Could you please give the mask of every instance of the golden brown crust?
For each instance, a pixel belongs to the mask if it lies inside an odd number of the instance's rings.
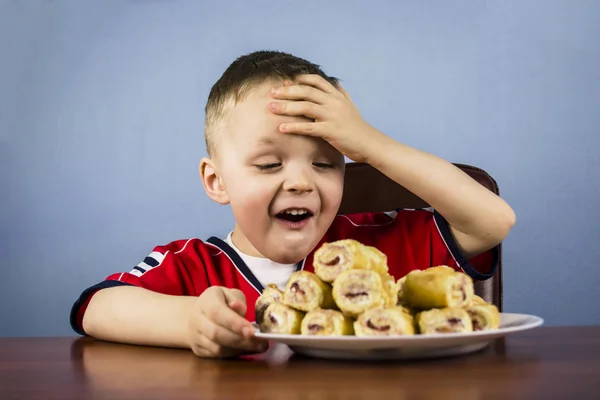
[[[475,331],[495,329],[499,328],[500,324],[500,315],[496,306],[491,304],[476,304],[472,305],[466,309],[472,321],[473,329]]]
[[[411,314],[401,307],[378,307],[366,311],[358,317],[354,324],[355,336],[382,336],[405,335],[413,335],[416,333],[414,320]]]
[[[270,304],[274,302],[281,302],[283,299],[283,293],[276,285],[272,284],[268,284],[263,291],[257,300],[255,304],[255,320],[257,324],[261,324],[263,320],[265,311]]]
[[[364,270],[350,269],[342,272],[336,279],[333,284],[333,297],[336,304],[341,311],[347,316],[354,317],[371,308],[386,306],[389,300],[389,292],[380,274],[371,270]]]
[[[474,294],[473,280],[466,274],[444,265],[413,271],[397,280],[389,274],[386,255],[373,247],[349,239],[325,244],[315,252],[315,273],[304,271],[295,272],[289,279],[283,292],[270,283],[256,302],[256,320],[262,332],[298,334],[320,336],[352,335],[361,336],[404,335],[446,333],[467,333],[472,331],[499,328],[500,314],[496,307]]]
[[[331,336],[354,335],[354,330],[352,320],[339,311],[327,309],[317,309],[307,313],[302,320],[301,329],[301,334],[305,335],[322,336]]]
[[[259,326],[260,332],[267,333],[290,334],[300,334],[301,322],[304,316],[304,313],[278,302],[274,302],[269,305],[265,311],[263,320]]]
[[[325,282],[332,283],[337,277],[342,272],[349,269],[364,269],[373,270],[384,275],[388,272],[387,259],[386,255],[379,250],[373,247],[364,245],[357,241],[352,239],[347,239],[323,244],[315,253],[313,262],[315,273]]]
[[[472,332],[472,324],[470,316],[465,309],[459,308],[443,308],[441,309],[433,309],[420,312],[417,318],[417,323],[421,334],[448,333],[457,333]]]
[[[283,294],[283,303],[298,310],[306,312],[319,308],[335,308],[335,303],[332,296],[332,290],[331,285],[322,281],[320,278],[313,273],[306,271],[296,271],[289,279]]]
[[[441,266],[420,271],[420,270],[411,271],[406,277],[402,291],[402,297],[405,304],[418,309],[445,308],[445,307],[458,308],[467,306],[471,301],[474,294],[474,288],[472,279],[464,273],[456,272],[445,266]]]

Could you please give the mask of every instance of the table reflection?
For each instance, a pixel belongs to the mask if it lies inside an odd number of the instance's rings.
[[[273,345],[266,354],[229,360],[213,360],[197,358],[191,351],[116,344],[86,338],[74,342],[71,351],[72,363],[81,380],[85,384],[87,396],[94,399],[149,398],[194,398],[295,399],[299,400],[385,398],[398,399],[447,399],[478,400],[485,397],[486,385],[492,382],[493,376],[486,382],[468,377],[477,362],[480,368],[489,368],[492,374],[496,362],[488,362],[489,354],[483,354],[461,358],[400,364],[391,362],[381,363],[332,361],[314,359],[296,355],[285,346]],[[498,343],[489,350],[495,360],[503,361],[504,343]],[[444,373],[450,370],[454,373],[451,378]],[[464,376],[458,373],[463,368]]]

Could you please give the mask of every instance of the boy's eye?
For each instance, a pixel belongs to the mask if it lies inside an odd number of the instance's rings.
[[[333,164],[325,163],[313,163],[314,166],[318,168],[322,168],[327,169],[334,168],[334,166]]]
[[[266,163],[268,164],[263,164],[255,165],[256,168],[262,171],[267,170],[269,170],[277,168],[281,166],[281,163]]]

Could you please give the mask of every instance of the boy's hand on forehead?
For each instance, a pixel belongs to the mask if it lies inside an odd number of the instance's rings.
[[[271,96],[277,100],[269,103],[269,110],[275,114],[293,116],[306,116],[315,122],[292,122],[280,124],[280,132],[313,136],[322,138],[328,142],[347,157],[357,162],[368,162],[370,157],[368,144],[379,138],[382,134],[364,121],[349,95],[343,88],[337,88],[319,75],[301,75],[296,78],[296,82],[288,82],[271,90]]]

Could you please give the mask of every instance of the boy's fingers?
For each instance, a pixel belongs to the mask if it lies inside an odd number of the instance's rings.
[[[228,302],[224,305],[219,301],[212,303],[205,308],[205,313],[211,321],[243,337],[253,337],[254,329],[250,322],[245,319],[247,308],[244,294],[239,289],[228,289],[224,288],[221,292],[223,301]]]
[[[251,326],[250,322],[246,320],[235,311],[233,310],[224,302],[213,303],[206,306],[203,311],[210,321],[212,321],[216,324],[222,326],[235,333],[241,335],[243,334],[243,329],[247,326]]]
[[[224,295],[227,302],[228,303],[233,302],[231,301],[237,300],[242,302],[245,304],[246,299],[245,298],[244,294],[238,289],[234,289],[224,288],[223,287],[222,292]]]
[[[202,315],[201,318],[201,330],[200,334],[205,337],[212,342],[221,345],[226,345],[228,346],[243,339],[242,335],[220,326],[212,319],[206,315]]]
[[[230,308],[226,301],[225,297],[220,290],[219,293],[215,293],[215,295],[204,298],[199,310],[199,317],[204,316],[209,320],[226,327],[231,331],[240,335],[243,335],[243,327],[251,324]]]
[[[204,335],[200,334],[197,339],[194,351],[197,355],[205,357],[217,357],[220,349],[219,349],[218,345],[210,340]]]
[[[207,316],[209,320],[213,322],[217,325],[221,326],[236,334],[249,339],[254,336],[254,329],[252,325],[245,317],[247,310],[246,300],[243,292],[237,289],[220,288],[220,290],[214,292],[210,302],[203,307],[203,313]]]
[[[197,350],[194,351],[196,354],[202,357],[209,357],[213,358],[218,357],[228,357],[236,355],[243,352],[242,350],[221,346],[207,338],[206,336],[201,335],[198,339]]]
[[[280,129],[282,132],[289,133],[301,134],[311,136],[320,137],[324,137],[324,133],[323,122],[300,122],[296,123],[285,123],[280,125]]]
[[[317,120],[323,120],[326,116],[324,113],[324,107],[309,101],[283,101],[279,102],[273,102],[269,103],[269,109],[273,112],[280,115],[297,116],[303,116]]]
[[[352,99],[350,95],[344,88],[340,86],[340,88],[339,89],[347,100],[352,101]]]
[[[321,90],[329,94],[333,94],[340,93],[332,84],[319,75],[315,74],[308,74],[306,75],[300,75],[295,78],[296,82],[299,83],[309,85]]]
[[[230,308],[234,310],[237,314],[243,317],[245,316],[247,308],[246,304],[246,300],[244,294],[240,290],[236,289],[232,289],[224,288],[223,291],[227,303]]]
[[[230,303],[229,302],[229,307],[242,317],[244,317],[246,313],[247,309],[246,304],[241,302],[237,300],[235,300]]]
[[[278,99],[297,100],[308,100],[317,104],[324,104],[327,100],[327,94],[322,91],[310,86],[304,85],[293,85],[295,86],[283,87],[279,87],[273,88],[272,93],[271,91],[273,97]]]
[[[257,351],[261,350],[262,342],[259,341],[252,338],[245,338],[243,335],[233,332],[225,327],[220,325],[206,316],[204,316],[204,320],[202,322],[202,331],[201,335],[203,336],[212,342],[217,346],[221,346],[239,349],[247,351]],[[215,349],[215,347],[211,344],[211,348]]]

